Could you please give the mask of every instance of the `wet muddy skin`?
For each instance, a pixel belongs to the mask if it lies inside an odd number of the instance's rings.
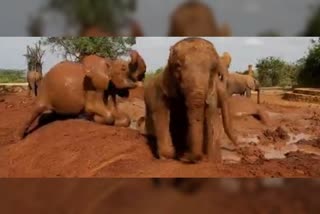
[[[320,176],[320,106],[284,101],[279,94],[270,94],[262,96],[262,104],[267,110],[272,122],[269,126],[264,125],[259,121],[252,117],[237,118],[234,122],[235,129],[241,143],[241,150],[237,153],[232,150],[232,144],[224,134],[221,147],[222,147],[223,164],[216,164],[205,161],[194,165],[187,165],[174,160],[162,161],[155,158],[145,137],[135,130],[136,121],[144,114],[143,88],[138,88],[131,91],[128,100],[120,99],[119,108],[129,114],[133,121],[130,128],[122,128],[96,124],[82,119],[73,119],[59,120],[48,123],[40,128],[22,141],[17,141],[15,132],[32,108],[34,101],[27,97],[25,92],[14,94],[3,94],[4,102],[0,103],[0,177],[8,177],[94,177],[188,177],[235,177],[271,177],[303,177]],[[253,100],[257,99],[252,95]]]

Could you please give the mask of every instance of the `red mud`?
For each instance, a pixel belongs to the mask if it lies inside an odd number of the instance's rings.
[[[191,180],[197,183],[197,188],[192,192],[187,192],[180,188],[167,185],[153,186],[150,179],[30,179],[9,179],[0,181],[1,194],[0,195],[0,205],[3,213],[31,213],[35,214],[42,213],[52,214],[59,213],[75,213],[79,214],[106,213],[123,213],[158,214],[163,213],[174,214],[213,213],[262,214],[266,213],[285,214],[314,214],[319,213],[320,205],[318,202],[318,194],[320,190],[320,185],[312,180],[290,179],[291,183],[287,182],[280,186],[268,186],[252,192],[245,192],[237,189],[235,185],[239,180],[225,179]]]
[[[319,122],[320,108],[316,105],[283,101],[280,95],[262,94],[262,101],[265,108],[275,115],[271,117],[273,121],[271,126],[267,127],[252,117],[247,117],[235,120],[235,126],[237,133],[245,139],[241,152],[242,162],[226,162],[222,164],[216,164],[207,162],[191,165],[172,160],[162,161],[155,158],[152,153],[146,139],[133,129],[110,127],[79,119],[72,119],[61,121],[56,121],[43,126],[31,134],[24,141],[16,141],[17,131],[28,116],[34,102],[22,92],[17,94],[6,94],[1,97],[6,100],[0,103],[0,177],[316,177],[320,176],[320,159],[318,155],[296,151],[287,152],[284,159],[265,159],[258,145],[275,145],[279,148],[285,144],[277,142],[288,132],[295,134],[304,134],[319,138],[320,129]],[[135,121],[144,114],[143,89],[139,88],[132,92],[128,101],[123,101],[120,105]],[[308,140],[300,141],[300,144],[311,145],[313,149],[320,149],[319,143],[312,143]],[[222,147],[227,149],[231,145],[225,136]],[[252,135],[261,141],[257,144],[251,141]],[[274,132],[279,126],[282,130]],[[231,158],[225,153],[225,159]],[[266,137],[265,132],[269,132]]]

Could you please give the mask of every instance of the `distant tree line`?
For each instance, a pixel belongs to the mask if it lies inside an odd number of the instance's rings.
[[[13,69],[0,69],[0,83],[24,83],[26,81],[25,78],[26,75],[25,70]]]
[[[305,56],[293,63],[289,63],[280,58],[271,56],[265,58],[259,59],[256,65],[255,77],[258,79],[262,86],[268,87],[271,86],[290,86],[297,85],[307,87],[320,87],[320,39],[311,41],[311,46]]]

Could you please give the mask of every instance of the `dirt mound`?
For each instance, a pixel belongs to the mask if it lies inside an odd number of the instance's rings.
[[[268,129],[263,132],[263,136],[267,139],[273,142],[284,141],[289,139],[290,137],[286,128],[280,126],[274,130],[272,130]]]
[[[297,177],[320,176],[320,165],[319,156],[303,153],[290,153],[285,159],[272,159],[264,160],[256,146],[268,142],[267,138],[261,138],[257,144],[249,144],[240,155],[244,161],[240,162],[219,164],[204,161],[198,164],[186,164],[173,160],[162,161],[154,158],[153,149],[144,137],[136,131],[131,129],[106,126],[79,119],[72,119],[52,122],[35,131],[23,141],[16,141],[16,132],[28,116],[35,100],[26,97],[24,92],[19,94],[4,94],[5,102],[0,103],[0,177],[96,177],[233,177],[265,177],[276,176]],[[305,132],[311,121],[305,120],[310,113],[310,108],[290,108],[274,105],[269,108],[274,112],[278,113],[275,123],[280,127],[299,126],[299,131]],[[143,90],[138,87],[128,101],[121,101],[119,107],[125,110],[134,120],[144,114]],[[235,126],[239,135],[249,137],[260,136],[265,128],[256,120],[249,118],[248,120],[242,119],[235,122]],[[272,140],[285,138],[285,134],[280,129],[270,134]],[[225,137],[222,143],[224,148],[228,148],[229,141]],[[285,123],[281,122],[283,118],[287,119]],[[315,134],[315,131],[310,131],[310,134]]]
[[[130,171],[135,169],[129,166],[137,160],[144,161],[150,161],[153,157],[145,140],[137,131],[121,128],[104,126],[81,120],[68,120],[66,121],[57,121],[43,127],[31,134],[23,141],[3,148],[0,152],[0,161],[2,164],[0,172],[1,176],[17,177],[21,176],[52,177],[60,176],[65,177],[89,177],[93,176],[100,170],[104,168],[108,168],[108,174],[116,173],[116,171]]]
[[[260,162],[264,160],[264,154],[261,152],[262,151],[255,146],[251,146],[253,147],[244,147],[240,148],[238,152],[242,157],[242,162],[245,163],[256,163]]]

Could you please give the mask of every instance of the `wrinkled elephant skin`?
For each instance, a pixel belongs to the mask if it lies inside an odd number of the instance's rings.
[[[205,144],[209,145],[205,139],[212,139],[212,127],[204,125],[206,121],[217,120],[216,114],[212,114],[220,105],[223,110],[223,123],[226,132],[230,138],[232,134],[231,122],[230,124],[228,106],[225,99],[227,96],[224,89],[219,81],[222,81],[219,76],[224,75],[226,69],[221,63],[218,55],[212,43],[206,40],[199,38],[188,38],[182,40],[171,47],[167,66],[164,71],[145,82],[145,102],[146,106],[145,127],[147,135],[156,136],[158,156],[162,159],[169,159],[181,156],[180,160],[193,163],[202,160],[205,148]],[[207,105],[206,102],[209,93],[210,97],[217,100]],[[144,121],[137,121],[140,125]]]
[[[43,79],[40,86],[39,95],[36,101],[36,105],[29,119],[24,125],[20,135],[21,139],[25,137],[31,124],[40,116],[45,112],[49,111],[65,115],[77,115],[84,113],[92,114],[99,118],[98,122],[102,122],[111,126],[114,122],[114,118],[111,111],[108,110],[104,104],[103,99],[104,90],[107,89],[110,79],[107,73],[110,71],[94,70],[88,70],[83,64],[65,61],[59,63],[49,70]]]

